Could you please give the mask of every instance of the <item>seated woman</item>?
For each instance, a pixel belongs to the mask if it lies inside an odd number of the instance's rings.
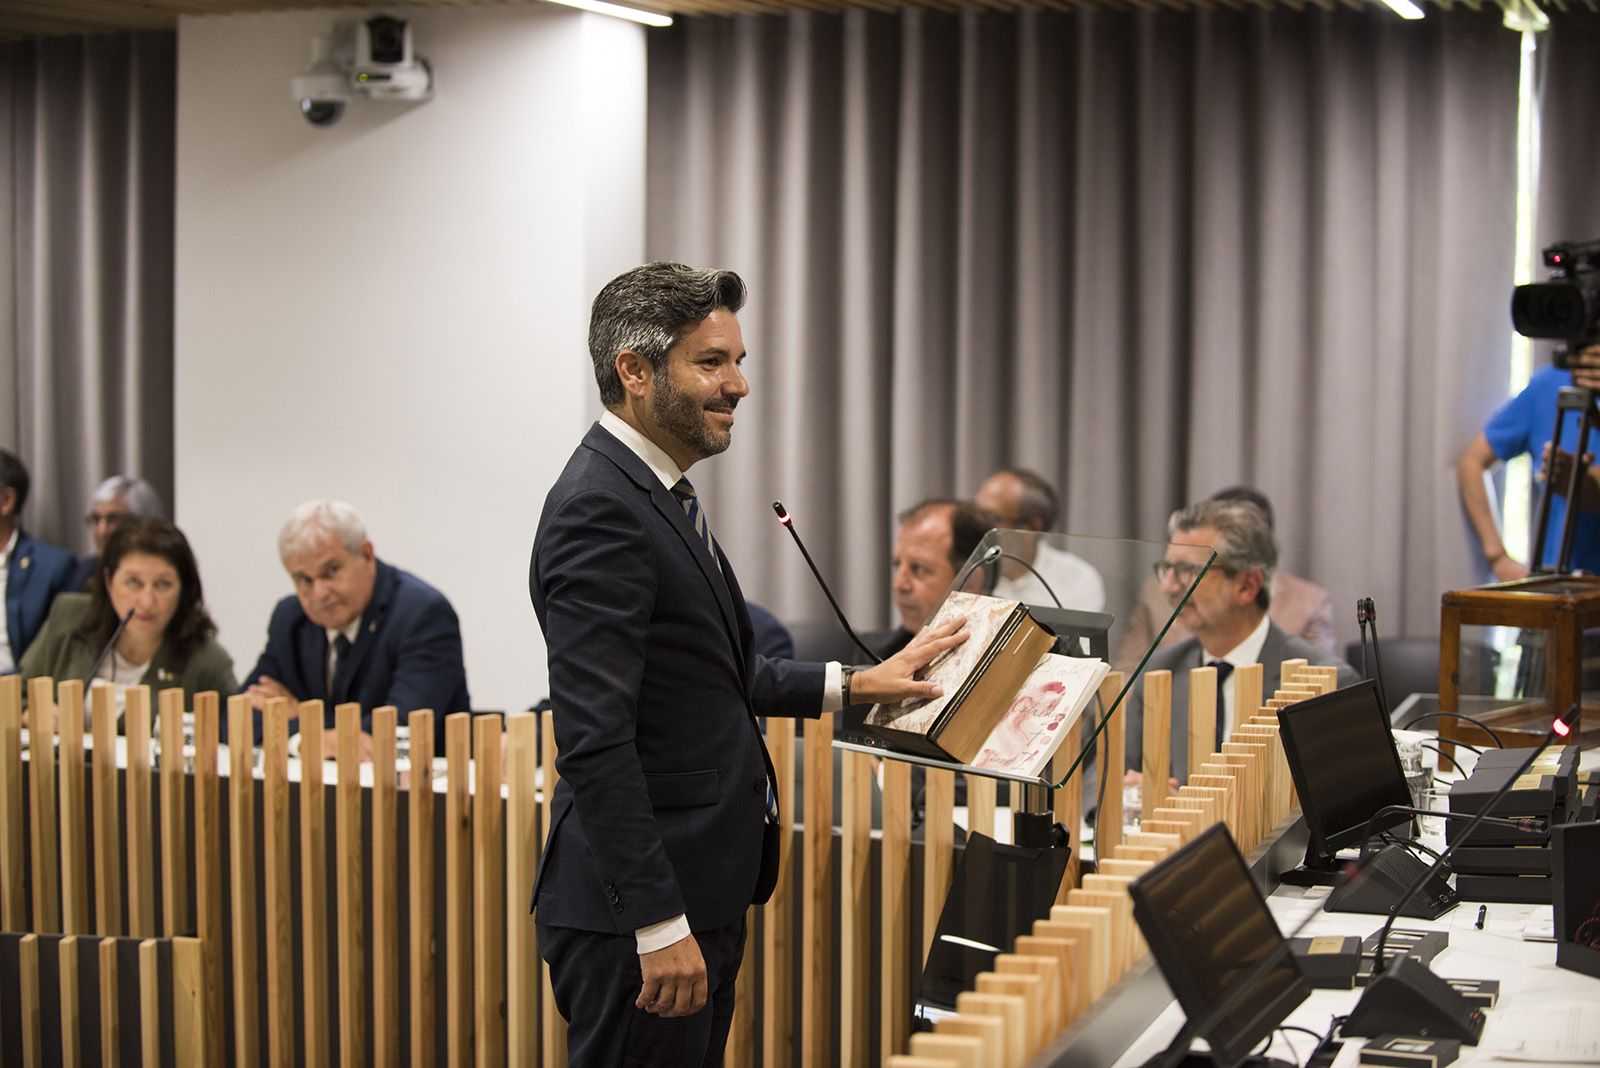
[[[88,593],[63,593],[57,597],[44,626],[22,658],[19,671],[25,679],[43,675],[56,679],[108,680],[116,686],[119,708],[128,685],[146,684],[155,692],[176,686],[185,690],[185,708],[191,707],[194,694],[210,690],[228,696],[238,688],[229,654],[213,639],[217,629],[203,606],[202,586],[192,551],[184,535],[172,523],[156,517],[124,521],[108,539],[99,569],[91,579]],[[124,617],[128,621],[98,667],[97,662]]]

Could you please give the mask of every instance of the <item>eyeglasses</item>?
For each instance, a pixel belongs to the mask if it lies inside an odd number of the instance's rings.
[[[91,529],[101,526],[116,526],[130,518],[130,513],[123,511],[108,513],[96,513],[92,512],[85,516],[85,525]]]
[[[1187,586],[1193,583],[1197,576],[1205,570],[1205,565],[1160,560],[1153,565],[1153,571],[1158,580],[1163,581],[1172,578],[1182,585]]]

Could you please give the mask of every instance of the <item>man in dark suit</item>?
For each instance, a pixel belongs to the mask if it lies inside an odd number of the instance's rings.
[[[434,710],[436,739],[442,740],[443,716],[470,709],[459,624],[455,611],[442,593],[415,576],[378,559],[359,514],[345,502],[321,498],[299,505],[284,524],[279,536],[279,553],[296,593],[279,601],[270,619],[266,647],[253,670],[245,676],[246,688],[258,713],[272,697],[324,701],[324,724],[332,727],[337,703],[358,702],[363,710],[362,754],[370,758],[370,713],[376,706],[395,705],[403,724],[414,709]],[[335,743],[331,733],[323,739],[329,753]]]
[[[4,605],[3,631],[0,635],[0,675],[15,673],[29,645],[42,627],[57,593],[69,589],[75,562],[69,550],[33,538],[20,526],[20,513],[27,498],[31,482],[27,468],[14,454],[0,449],[0,599]]]
[[[1217,556],[1177,616],[1193,637],[1157,652],[1145,669],[1173,671],[1170,767],[1176,784],[1188,778],[1188,669],[1216,664],[1219,676],[1218,739],[1226,738],[1238,716],[1231,674],[1236,666],[1259,663],[1263,666],[1263,693],[1269,697],[1279,685],[1282,660],[1303,658],[1311,664],[1338,667],[1340,686],[1353,685],[1360,677],[1348,664],[1297,636],[1285,633],[1268,616],[1278,552],[1273,532],[1260,509],[1245,501],[1211,499],[1175,512],[1169,522],[1169,545],[1156,575],[1171,604],[1178,604],[1213,550]],[[1129,781],[1137,781],[1142,764],[1143,724],[1142,686],[1137,683],[1127,699],[1126,748]]]
[[[746,294],[738,275],[656,262],[625,273],[603,287],[592,308],[589,345],[605,413],[584,437],[545,501],[530,564],[530,595],[546,639],[560,778],[554,794],[552,824],[533,891],[541,955],[550,963],[556,1005],[567,1020],[570,1064],[721,1065],[750,904],[767,900],[777,879],[777,799],[756,715],[815,715],[852,700],[900,700],[935,688],[911,677],[934,656],[965,638],[953,628],[921,637],[884,664],[854,672],[840,665],[767,659],[752,652],[752,626],[738,583],[684,472],[729,447],[736,405],[749,391],[741,369],[745,351],[736,314]]]

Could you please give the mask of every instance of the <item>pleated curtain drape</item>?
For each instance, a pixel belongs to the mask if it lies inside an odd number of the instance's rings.
[[[118,473],[147,478],[173,507],[173,293],[176,70],[176,33],[153,32],[25,40],[0,45],[0,275],[0,445],[17,453],[29,467],[34,483],[22,520],[33,533],[83,552],[90,547],[83,521],[90,493],[105,477]]]
[[[858,626],[886,624],[894,511],[928,495],[970,497],[985,474],[1006,463],[1034,467],[1062,489],[1067,532],[1161,540],[1170,510],[1234,482],[1255,484],[1275,500],[1284,566],[1334,591],[1342,638],[1354,638],[1354,598],[1376,596],[1387,634],[1437,632],[1439,591],[1475,582],[1451,461],[1505,391],[1514,218],[1518,40],[1492,13],[1456,9],[1407,24],[1378,8],[1227,10],[846,13],[686,20],[650,38],[647,249],[650,256],[737,268],[753,289],[743,320],[752,386],[731,450],[693,474],[748,593],[791,619],[827,617],[824,601],[771,517],[770,501],[783,498]]]

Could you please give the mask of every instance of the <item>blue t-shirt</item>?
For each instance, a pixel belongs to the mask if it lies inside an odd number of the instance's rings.
[[[1484,434],[1496,456],[1504,461],[1525,453],[1532,455],[1536,472],[1544,446],[1548,443],[1555,424],[1558,392],[1572,384],[1571,373],[1549,366],[1536,371],[1525,389],[1495,412],[1484,428]],[[1600,573],[1600,513],[1580,512],[1574,537],[1572,567],[1591,573]],[[1541,563],[1554,563],[1559,552],[1566,502],[1563,496],[1555,496],[1551,502],[1550,517]],[[1575,453],[1579,427],[1579,412],[1568,412],[1563,417],[1559,449]],[[1600,452],[1600,432],[1591,435],[1588,452]],[[1537,500],[1540,487],[1536,487],[1533,521],[1537,522]]]

